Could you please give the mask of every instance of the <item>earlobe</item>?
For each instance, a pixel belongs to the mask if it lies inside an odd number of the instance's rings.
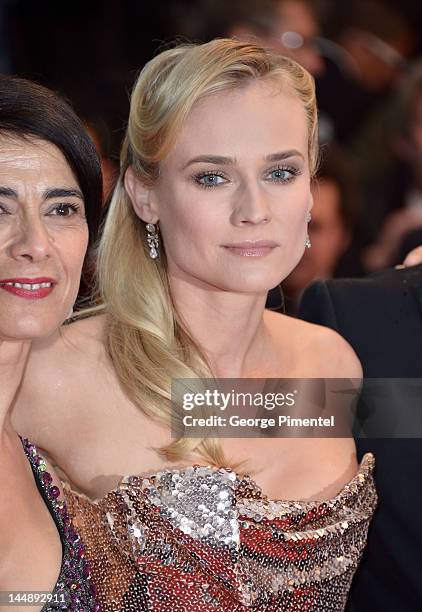
[[[308,211],[310,212],[313,207],[314,203],[314,200],[313,195],[314,194],[310,193],[309,202]]]
[[[143,184],[136,175],[132,167],[130,165],[125,173],[124,180],[124,185],[133,207],[136,214],[140,219],[147,223],[156,223],[158,220],[158,215],[151,201],[152,190]]]

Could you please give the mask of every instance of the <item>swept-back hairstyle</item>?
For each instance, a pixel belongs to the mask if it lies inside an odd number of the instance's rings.
[[[97,232],[102,202],[102,184],[101,167],[95,147],[84,126],[68,103],[54,92],[38,84],[19,77],[0,75],[0,135],[8,135],[21,138],[36,138],[52,143],[60,150],[68,163],[80,187],[84,198],[87,220],[90,232],[90,241],[93,242]]]
[[[217,39],[205,44],[177,46],[161,53],[146,65],[140,74],[133,91],[127,132],[122,150],[120,176],[110,206],[99,247],[98,276],[99,297],[109,315],[106,336],[110,354],[122,386],[130,399],[148,416],[168,425],[172,417],[170,397],[172,379],[205,377],[212,378],[212,374],[199,348],[178,315],[172,300],[167,276],[165,252],[159,261],[150,259],[146,245],[145,223],[136,216],[124,186],[124,174],[130,165],[141,182],[152,187],[158,177],[160,162],[165,158],[193,107],[200,100],[213,93],[242,88],[258,80],[271,80],[283,91],[300,99],[306,114],[308,126],[308,152],[311,175],[315,172],[317,161],[317,114],[313,79],[306,70],[290,59],[263,48],[229,39]],[[160,451],[169,460],[199,456],[214,464],[223,464],[224,460],[218,441],[212,438],[190,439],[181,437]]]

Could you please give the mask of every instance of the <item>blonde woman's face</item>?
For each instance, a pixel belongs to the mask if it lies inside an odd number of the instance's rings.
[[[249,293],[263,293],[275,286],[291,272],[301,258],[305,247],[307,228],[306,215],[312,205],[308,156],[308,135],[305,111],[300,101],[291,95],[281,92],[271,83],[257,82],[243,89],[215,94],[200,102],[191,113],[173,148],[160,167],[160,179],[153,193],[168,261],[169,276],[226,291]]]

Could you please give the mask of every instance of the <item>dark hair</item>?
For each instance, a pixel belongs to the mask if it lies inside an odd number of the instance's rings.
[[[21,138],[34,137],[51,143],[59,149],[67,161],[77,180],[85,201],[85,208],[91,243],[95,240],[100,218],[102,203],[102,179],[100,162],[95,147],[84,126],[70,106],[64,99],[49,89],[28,80],[12,76],[0,75],[0,135],[13,135]]]

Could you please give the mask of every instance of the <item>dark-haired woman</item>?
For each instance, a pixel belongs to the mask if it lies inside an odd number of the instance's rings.
[[[99,610],[80,540],[70,521],[58,478],[49,464],[36,447],[16,433],[11,421],[13,401],[21,380],[32,340],[47,341],[68,316],[78,292],[82,267],[91,233],[95,232],[97,215],[101,205],[101,173],[95,149],[80,122],[67,103],[47,89],[22,79],[2,76],[0,80],[0,485],[0,590],[3,598],[0,603],[16,610],[31,608],[46,611],[61,609],[84,611]]]

